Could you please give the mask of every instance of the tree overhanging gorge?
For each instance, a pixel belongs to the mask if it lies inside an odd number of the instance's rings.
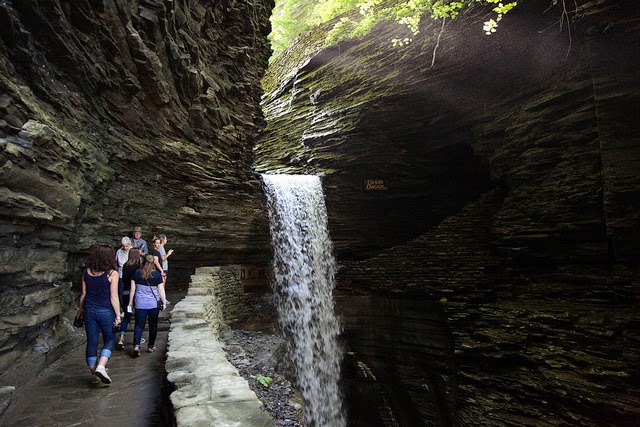
[[[517,2],[503,2],[499,0],[469,0],[463,1],[438,0],[278,0],[271,19],[272,29],[269,38],[276,58],[300,37],[305,40],[310,32],[323,25],[326,29],[323,34],[325,48],[340,42],[364,37],[375,27],[381,24],[396,23],[405,29],[404,34],[389,40],[394,46],[409,44],[413,36],[417,36],[420,30],[421,21],[426,18],[442,20],[443,27],[447,19],[455,19],[461,11],[479,3],[493,6],[489,9],[493,15],[488,16],[480,29],[488,35],[495,33],[502,17],[516,6]],[[563,1],[566,18],[568,19],[569,11]]]

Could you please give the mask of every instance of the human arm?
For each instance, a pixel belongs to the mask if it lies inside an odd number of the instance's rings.
[[[170,249],[166,254],[162,256],[162,259],[163,261],[168,259],[168,257],[175,251],[172,249]]]
[[[165,291],[165,287],[164,283],[160,283],[157,287],[159,296],[163,304],[163,310],[165,310],[167,305],[167,300]]]
[[[78,311],[75,317],[78,318],[82,317],[83,312],[84,308],[84,303],[86,298],[86,294],[87,290],[85,281],[84,277],[84,273],[83,275],[82,282],[82,286],[79,304]]]
[[[115,313],[115,320],[114,324],[120,324],[121,320],[120,312],[121,313],[119,297],[118,292],[118,286],[119,276],[116,270],[112,270],[108,276],[110,283],[110,301]]]
[[[163,270],[161,265],[159,262],[159,257],[155,255],[154,256],[154,264],[156,268],[156,270],[162,275],[160,276],[165,276],[164,270]]]
[[[135,294],[136,288],[136,284],[134,280],[132,279],[130,283],[130,290],[129,303],[128,305],[132,307],[133,305]]]

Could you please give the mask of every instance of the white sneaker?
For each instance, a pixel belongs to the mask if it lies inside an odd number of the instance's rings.
[[[102,383],[109,384],[113,382],[107,373],[106,370],[104,366],[100,365],[96,367],[95,374],[102,382]]]
[[[144,344],[146,341],[146,339],[145,338],[141,338],[140,344]]]

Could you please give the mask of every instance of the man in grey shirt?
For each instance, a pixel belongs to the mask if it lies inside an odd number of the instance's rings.
[[[142,234],[142,230],[140,226],[136,226],[133,231],[133,237],[131,240],[131,246],[134,248],[139,248],[141,251],[141,256],[147,255],[148,251],[147,242],[141,238]]]

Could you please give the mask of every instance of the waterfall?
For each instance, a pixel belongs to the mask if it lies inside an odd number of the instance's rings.
[[[274,258],[273,263],[273,284],[280,325],[287,341],[288,356],[294,366],[297,384],[305,400],[305,423],[307,427],[341,427],[346,425],[338,383],[342,356],[337,340],[340,329],[335,315],[332,293],[335,283],[336,267],[327,225],[327,215],[323,192],[319,177],[304,175],[263,175],[268,204]]]

